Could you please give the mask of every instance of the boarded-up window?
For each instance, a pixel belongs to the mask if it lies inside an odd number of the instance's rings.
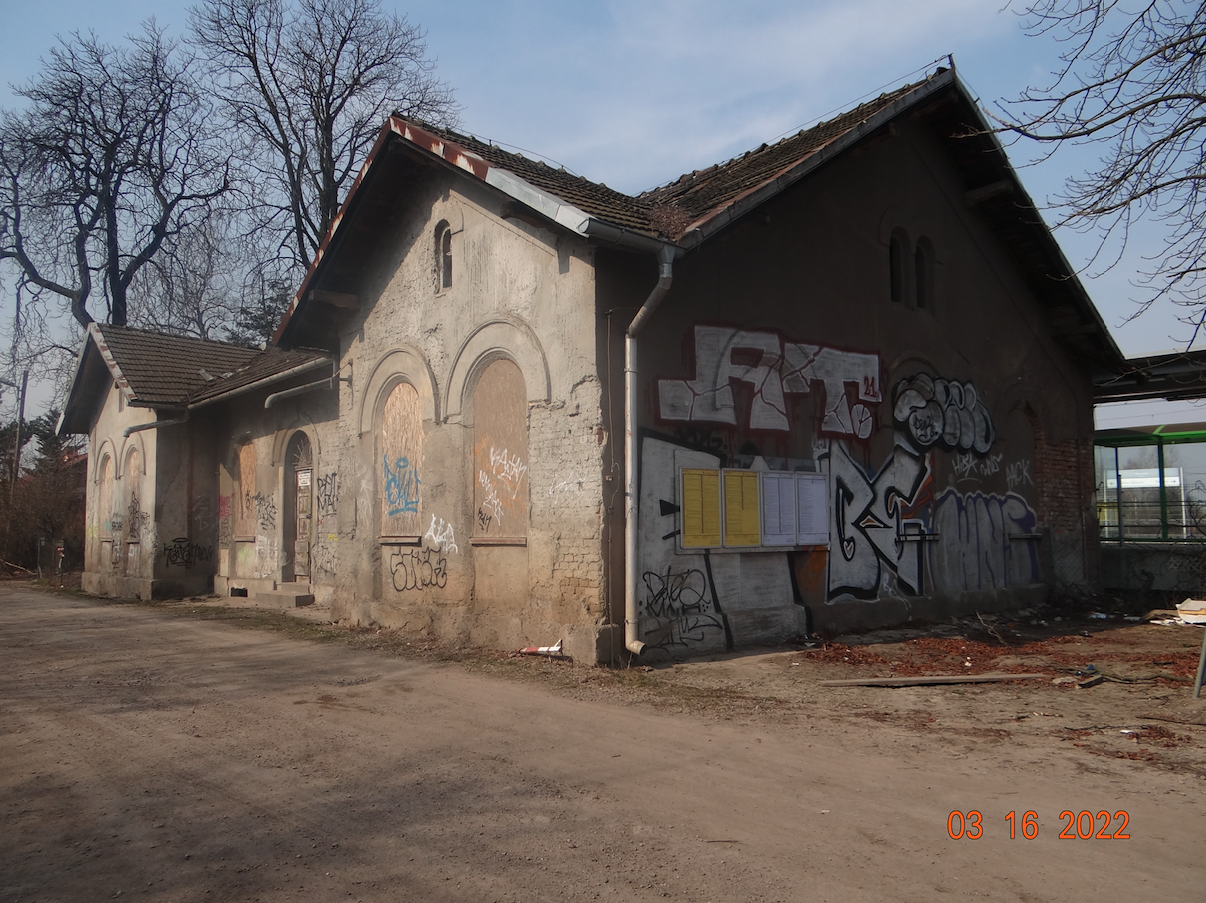
[[[481,376],[473,393],[474,443],[474,493],[475,511],[474,536],[478,538],[519,539],[527,536],[529,505],[527,415],[526,389],[522,373],[510,360],[498,360],[489,364]]]
[[[682,547],[688,548],[720,546],[721,538],[720,471],[699,469],[682,469]]]
[[[144,528],[148,526],[149,518],[142,509],[142,477],[143,467],[140,451],[136,448],[132,448],[127,457],[123,480],[125,491],[125,531],[129,542],[138,543]]]
[[[381,537],[416,537],[422,533],[420,524],[422,435],[420,401],[416,389],[408,383],[400,383],[390,392],[382,412],[380,469],[381,479]]]
[[[725,546],[758,546],[761,541],[760,531],[759,488],[758,473],[753,471],[725,470],[724,475],[724,498]]]
[[[798,543],[802,545],[814,545],[827,544],[829,540],[829,514],[826,478],[823,474],[795,473],[796,483],[798,520]]]
[[[97,521],[101,538],[109,539],[112,533],[114,474],[114,460],[107,455],[101,463],[98,492],[97,509]]]
[[[760,474],[762,543],[768,546],[795,545],[797,541],[796,486],[794,474],[779,472],[764,472]]]
[[[256,482],[256,451],[253,443],[249,442],[240,446],[238,450],[238,502],[235,506],[235,533],[237,537],[253,537],[256,532],[256,524],[258,500]]]

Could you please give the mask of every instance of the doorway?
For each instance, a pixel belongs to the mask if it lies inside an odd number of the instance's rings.
[[[291,564],[292,582],[311,583],[311,548],[313,540],[313,475],[314,465],[311,444],[305,433],[299,431],[292,436],[286,451],[286,459],[288,466],[286,493],[290,509],[286,523],[286,549],[292,547]]]

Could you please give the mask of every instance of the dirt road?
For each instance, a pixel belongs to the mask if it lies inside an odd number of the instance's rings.
[[[1035,735],[1000,736],[944,729],[942,717],[923,731],[891,719],[835,717],[824,708],[780,720],[773,711],[733,717],[692,706],[682,715],[603,690],[575,693],[525,681],[193,619],[164,611],[0,587],[0,901],[187,900],[433,900],[934,901],[958,896],[1003,901],[1200,901],[1206,892],[1204,782],[1197,772],[1096,755]],[[1129,839],[1059,839],[1061,811],[1098,813],[1127,813]],[[986,725],[1001,711],[1028,705],[1008,683],[974,696]],[[950,812],[983,812],[981,840],[948,837]],[[1039,837],[1022,839],[1022,814],[1038,813]],[[1016,811],[1014,841],[1004,816]]]

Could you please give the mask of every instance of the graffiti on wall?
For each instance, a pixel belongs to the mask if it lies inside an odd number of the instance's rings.
[[[433,547],[441,551],[459,553],[459,549],[456,543],[454,530],[451,524],[433,514],[430,525],[423,538],[430,541]]]
[[[908,448],[899,445],[876,474],[869,474],[851,458],[843,443],[834,443],[828,458],[832,504],[830,530],[829,597],[846,593],[864,598],[872,598],[879,594],[883,574],[892,573],[906,593],[918,593],[922,591],[920,541],[901,539],[910,533],[917,535],[925,532],[925,525],[916,512],[928,487],[931,471],[927,458]]]
[[[191,542],[188,537],[179,537],[168,543],[163,543],[161,552],[166,567],[175,567],[190,568],[196,564],[212,561],[213,547]]]
[[[311,564],[317,571],[334,576],[337,568],[336,557],[336,544],[339,537],[335,534],[327,534],[325,541],[321,540],[311,545]]]
[[[150,513],[141,510],[138,496],[133,493],[128,508],[126,526],[132,539],[140,537],[149,526],[151,519]]]
[[[941,539],[930,551],[931,567],[937,588],[950,592],[1004,588],[1037,583],[1040,577],[1037,547],[1030,539],[1036,531],[1037,517],[1024,498],[1012,491],[1003,496],[991,493],[976,492],[964,494],[949,489],[939,495],[934,504],[934,525]]]
[[[664,572],[646,571],[642,577],[642,585],[638,602],[646,619],[646,641],[651,645],[662,648],[680,647],[685,648],[724,641],[726,626],[710,597],[710,588],[704,571],[696,568],[675,569],[667,565]]]
[[[319,474],[316,479],[316,503],[318,516],[322,518],[331,517],[337,514],[339,491],[339,480],[337,472],[331,472],[325,475]]]
[[[277,508],[275,501],[272,497],[258,492],[252,494],[246,492],[243,502],[243,509],[248,520],[254,519],[258,523],[260,528],[265,530],[274,529],[276,524]]]
[[[1006,470],[1006,477],[1008,488],[1011,492],[1022,487],[1027,484],[1034,486],[1034,481],[1030,472],[1031,462],[1025,458],[1007,465]]]
[[[399,592],[432,588],[443,588],[447,582],[447,560],[441,550],[429,547],[407,548],[397,548],[390,554],[390,568],[394,589]]]
[[[407,457],[397,457],[392,464],[387,456],[383,456],[383,480],[386,514],[389,518],[404,513],[418,513],[420,480],[415,469]]]
[[[894,418],[898,426],[916,448],[923,450],[936,446],[949,451],[972,451],[980,455],[986,454],[995,440],[995,433],[989,413],[972,383],[943,379],[922,373],[897,384],[894,393]]]
[[[867,439],[875,426],[871,406],[881,401],[878,355],[843,351],[827,347],[788,342],[776,333],[746,331],[725,327],[696,325],[695,330],[695,379],[663,379],[658,381],[660,416],[669,421],[706,421],[737,425],[732,381],[750,384],[754,388],[748,426],[752,430],[790,431],[785,395],[810,393],[818,382],[825,392],[825,411],[820,431],[830,435]],[[855,386],[859,401],[851,406],[846,393],[847,384]]]
[[[1003,454],[999,453],[986,455],[981,458],[971,453],[953,454],[951,460],[952,468],[960,481],[967,480],[974,480],[995,475],[1002,469]]]

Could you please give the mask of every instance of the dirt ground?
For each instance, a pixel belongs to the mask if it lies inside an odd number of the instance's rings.
[[[660,666],[611,670],[439,646],[419,637],[330,625],[321,610],[301,610],[300,617],[202,600],[156,605],[116,604],[7,582],[0,589],[0,900],[444,900],[925,901],[961,896],[1004,901],[1203,900],[1206,823],[1206,700],[1189,699],[1202,629],[1087,617],[1085,611],[953,625],[922,635],[900,632]],[[820,687],[824,679],[984,672],[1043,673],[1043,678],[998,683],[894,688]],[[1096,672],[1107,679],[1083,690],[1074,682]]]

